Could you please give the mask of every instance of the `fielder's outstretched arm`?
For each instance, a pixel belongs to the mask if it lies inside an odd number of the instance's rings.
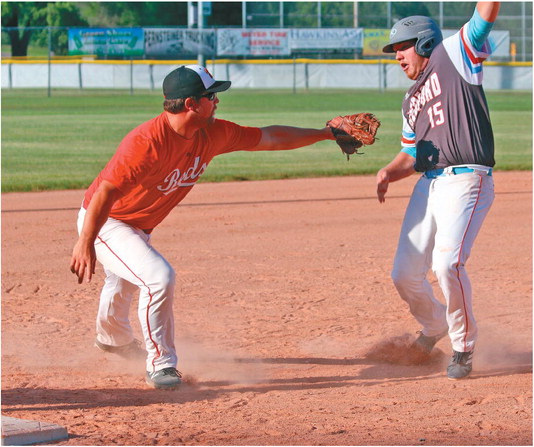
[[[76,274],[78,278],[78,283],[82,283],[85,276],[87,277],[89,283],[95,271],[96,263],[96,255],[94,245],[97,236],[100,230],[108,218],[111,209],[116,200],[120,198],[122,194],[114,185],[104,179],[95,192],[88,207],[85,217],[83,226],[78,240],[73,249],[70,266],[71,272]]]
[[[261,128],[262,134],[260,141],[254,150],[285,150],[294,149],[310,145],[323,140],[336,140],[330,128],[326,127],[321,129],[315,129],[294,127],[288,126],[275,125]]]

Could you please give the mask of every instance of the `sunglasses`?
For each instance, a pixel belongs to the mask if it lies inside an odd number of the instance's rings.
[[[206,98],[210,101],[214,101],[217,96],[217,94],[216,92],[212,92],[201,96],[201,98]]]

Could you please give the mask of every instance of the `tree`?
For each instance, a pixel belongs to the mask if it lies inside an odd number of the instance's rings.
[[[242,2],[212,2],[212,14],[206,18],[206,27],[237,26],[241,27],[243,19],[242,16]]]
[[[10,41],[12,50],[12,56],[26,56],[28,44],[31,36],[31,30],[25,28],[30,25],[33,17],[34,8],[27,8],[28,3],[20,2],[2,2],[1,14],[2,26],[10,28],[7,31]],[[22,26],[22,30],[18,28]]]
[[[2,27],[5,27],[9,37],[13,56],[27,56],[29,42],[32,35],[38,45],[48,46],[48,31],[35,29],[37,27],[80,26],[86,26],[87,22],[80,17],[79,9],[75,2],[2,2]],[[66,33],[58,33],[53,36],[53,47],[57,55],[66,52],[67,38]]]
[[[187,26],[187,2],[81,2],[77,4],[81,14],[88,22],[89,26],[96,27],[132,27],[155,26]]]
[[[421,2],[396,2],[392,4],[393,18],[395,22],[405,17],[416,15],[427,16],[431,16],[431,15],[426,4]]]
[[[354,2],[322,2],[321,7],[321,15],[322,17],[321,22],[323,27],[352,27],[354,22]]]

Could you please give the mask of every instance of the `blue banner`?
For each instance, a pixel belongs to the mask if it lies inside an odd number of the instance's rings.
[[[86,55],[109,56],[143,56],[144,52],[144,32],[142,28],[70,28],[68,34],[68,49],[69,55]]]

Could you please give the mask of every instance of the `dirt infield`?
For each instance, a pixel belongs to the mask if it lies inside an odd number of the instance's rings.
[[[179,283],[174,309],[180,370],[187,376],[187,384],[177,391],[150,390],[145,384],[143,363],[128,364],[93,347],[94,323],[103,273],[99,265],[94,282],[79,286],[67,267],[76,237],[75,222],[83,191],[3,194],[2,201],[2,415],[65,425],[71,438],[56,445],[532,445],[532,174],[523,172],[495,173],[497,198],[474,247],[468,267],[475,293],[474,305],[480,331],[472,378],[457,382],[448,381],[443,373],[451,351],[449,340],[440,341],[431,361],[421,366],[404,365],[402,351],[419,328],[388,278],[402,218],[415,177],[392,185],[385,205],[375,199],[374,177],[326,178],[199,185],[154,233],[153,243],[175,267]],[[138,335],[139,331],[135,307],[131,317]]]

